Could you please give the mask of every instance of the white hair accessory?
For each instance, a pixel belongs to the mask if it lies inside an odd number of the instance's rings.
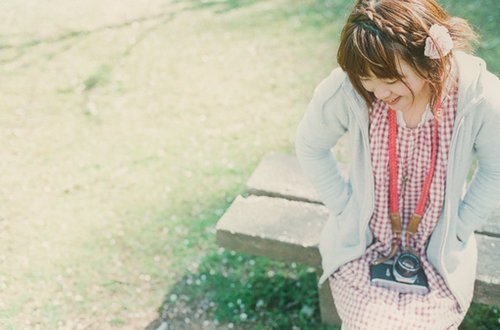
[[[452,50],[453,46],[453,42],[451,37],[447,29],[442,26],[437,24],[433,24],[429,30],[429,37],[426,38],[426,42],[424,51],[424,55],[432,59],[438,59],[445,56]]]

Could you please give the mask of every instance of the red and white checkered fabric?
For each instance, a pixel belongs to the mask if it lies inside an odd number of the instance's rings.
[[[456,329],[466,315],[460,309],[456,300],[447,287],[442,278],[425,257],[425,247],[432,231],[439,218],[443,203],[446,180],[446,165],[456,111],[457,97],[457,88],[453,88],[447,97],[442,101],[439,128],[439,142],[436,167],[423,217],[412,245],[419,254],[428,280],[430,292],[425,295],[409,293],[404,294],[389,289],[371,286],[369,275],[369,265],[382,254],[387,255],[391,246],[392,231],[388,213],[389,205],[388,138],[388,106],[380,100],[375,101],[370,116],[370,142],[375,188],[375,208],[369,224],[376,240],[367,250],[364,256],[340,267],[329,279],[331,289],[339,315],[342,320],[342,329]],[[433,115],[428,109],[417,128],[407,128],[401,114],[398,112],[398,127],[397,146],[399,162],[398,173],[398,184],[400,212],[404,230],[418,202],[425,177],[429,168],[432,150]],[[403,186],[403,177],[408,179]]]

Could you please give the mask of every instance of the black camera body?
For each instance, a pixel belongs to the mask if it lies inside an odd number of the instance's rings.
[[[402,293],[413,293],[423,295],[429,292],[427,279],[419,259],[413,253],[407,252],[403,252],[400,256],[395,259],[389,260],[383,263],[377,264],[372,264],[370,267],[370,278],[372,285],[389,288]]]

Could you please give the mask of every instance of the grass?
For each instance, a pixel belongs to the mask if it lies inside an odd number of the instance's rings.
[[[0,94],[4,106],[0,118],[2,183],[0,190],[0,323],[4,329],[38,328],[43,329],[141,329],[158,317],[157,310],[173,319],[180,328],[290,328],[313,329],[320,328],[313,273],[308,268],[274,262],[217,249],[213,227],[235,196],[244,192],[244,184],[262,156],[269,151],[291,151],[294,132],[314,87],[333,67],[336,42],[348,1],[177,1],[156,0],[126,4],[115,0],[77,2],[57,0],[53,1],[9,2],[0,13],[0,76],[3,82]],[[485,32],[488,43],[478,50],[493,71],[498,72],[498,38],[490,17],[496,20],[495,1],[478,1],[473,9],[467,1],[448,1],[451,10],[466,13]],[[474,307],[465,323],[474,328],[486,319],[485,327],[497,325],[496,308]]]

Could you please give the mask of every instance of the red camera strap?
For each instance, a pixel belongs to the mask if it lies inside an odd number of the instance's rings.
[[[390,108],[388,112],[389,130],[389,139],[388,143],[389,155],[389,214],[391,225],[393,233],[393,241],[391,251],[388,256],[385,256],[375,261],[374,264],[378,264],[390,259],[395,255],[401,242],[402,228],[401,216],[399,210],[398,177],[397,131],[397,124],[396,111]],[[431,160],[416,209],[412,215],[406,229],[406,246],[411,249],[409,243],[413,235],[416,233],[424,212],[425,205],[428,199],[430,187],[434,173],[437,156],[438,140],[438,132],[440,109],[440,101],[434,106],[434,121],[432,143],[432,149]]]

